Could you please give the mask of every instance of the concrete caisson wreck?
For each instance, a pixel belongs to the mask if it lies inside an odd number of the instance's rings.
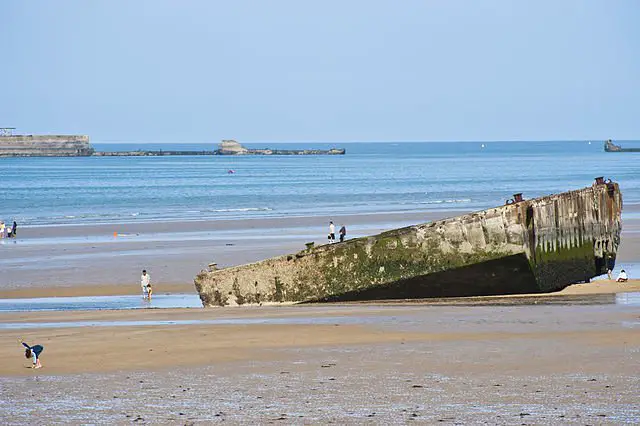
[[[620,239],[622,199],[618,184],[598,177],[592,186],[574,191],[523,201],[520,193],[502,206],[443,220],[388,231],[377,235],[309,248],[298,253],[281,256],[246,265],[201,272],[194,280],[204,306],[218,306],[252,304],[267,302],[307,302],[473,296],[551,292],[605,273],[613,267]]]

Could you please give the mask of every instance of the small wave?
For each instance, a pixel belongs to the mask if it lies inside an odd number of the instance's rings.
[[[211,212],[220,213],[229,212],[240,212],[261,211],[272,211],[273,209],[266,207],[262,207],[264,208],[240,208],[218,209],[211,209],[206,211]]]
[[[76,224],[84,224],[111,223],[136,219],[148,221],[161,220],[177,220],[198,217],[208,218],[223,217],[227,217],[230,215],[240,215],[244,213],[257,213],[274,211],[274,209],[267,207],[247,207],[245,208],[232,208],[189,210],[171,210],[148,212],[122,212],[100,213],[80,213],[76,214],[27,217],[15,218],[24,225],[35,226]]]
[[[412,202],[406,203],[409,204],[440,204],[461,203],[469,203],[473,200],[469,199],[446,199],[444,200],[430,200],[424,201]]]

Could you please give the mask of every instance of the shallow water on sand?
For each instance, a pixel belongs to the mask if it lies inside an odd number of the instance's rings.
[[[299,306],[300,315],[283,317],[248,317],[239,316],[235,318],[156,320],[110,320],[38,322],[0,322],[0,330],[93,327],[162,326],[183,325],[372,325],[392,329],[401,329],[405,331],[424,331],[423,316],[425,309],[438,306],[448,306],[486,310],[488,316],[479,321],[473,317],[467,318],[463,312],[455,311],[455,321],[451,322],[445,316],[437,320],[438,328],[442,331],[453,323],[456,329],[468,326],[476,328],[488,326],[504,328],[505,332],[518,325],[516,321],[505,321],[503,315],[515,309],[545,309],[551,310],[591,307],[592,314],[640,307],[640,293],[623,293],[614,295],[524,297],[504,299],[476,299],[474,303],[458,302],[465,299],[442,300],[420,303],[405,303],[401,312],[390,316],[381,316],[368,310],[372,309],[391,312],[397,310],[397,304],[389,303],[384,305],[372,304],[331,305],[331,309],[335,314],[327,316],[313,314],[317,308],[323,309],[327,305],[315,305]],[[40,300],[41,306],[55,306],[60,309],[40,309],[44,310],[86,310],[81,303],[74,307],[72,298],[64,298],[66,303],[56,304],[54,298],[45,299],[20,299],[12,305],[10,299],[0,300],[0,313],[4,303],[5,312],[28,312],[29,300]],[[152,307],[147,301],[133,306],[132,299],[138,296],[78,297],[96,305],[96,299],[112,299],[112,303],[132,302],[128,307],[112,308],[103,308],[97,307],[92,309],[131,309]],[[194,307],[199,301],[195,295],[166,295],[165,307],[175,307],[176,302],[183,302]],[[640,327],[640,321],[626,321],[624,328]],[[233,308],[226,308],[227,312],[233,312]],[[592,327],[591,321],[586,326]]]
[[[39,298],[0,299],[0,312],[21,312],[99,310],[116,310],[162,308],[200,308],[202,304],[197,294],[159,294],[154,296],[151,301],[143,300],[141,296],[126,295],[108,296],[57,297]]]
[[[201,308],[202,304],[197,294],[159,294],[154,296],[152,301],[144,300],[140,296],[128,295],[32,298],[20,298],[0,299],[0,313],[7,312],[69,311],[92,310],[117,310],[163,308]],[[491,297],[455,298],[442,298],[395,301],[394,300],[373,302],[370,304],[382,304],[386,305],[403,304],[451,305],[462,306],[474,306],[545,305],[587,305],[610,304],[636,306],[640,306],[640,292],[626,292],[628,293],[554,296]]]

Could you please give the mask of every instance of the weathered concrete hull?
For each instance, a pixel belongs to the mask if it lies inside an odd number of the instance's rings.
[[[203,271],[195,278],[195,285],[205,306],[241,305],[268,302],[304,302],[420,298],[451,296],[476,296],[557,291],[569,285],[606,273],[608,267],[614,264],[620,236],[622,199],[618,184],[598,183],[580,190],[523,201],[457,217],[393,230],[377,235],[319,247],[246,265],[211,271]]]
[[[89,156],[94,153],[94,149],[89,142],[89,137],[82,135],[10,135],[6,136],[0,136],[0,157],[29,157],[42,156],[61,157]]]

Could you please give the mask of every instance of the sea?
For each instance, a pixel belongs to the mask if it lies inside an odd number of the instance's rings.
[[[605,153],[602,141],[542,142],[525,142],[267,143],[245,144],[248,148],[308,149],[346,148],[346,155],[278,156],[78,157],[74,158],[0,158],[0,218],[6,222],[16,221],[22,226],[204,220],[410,212],[423,211],[475,211],[503,204],[516,193],[523,193],[526,199],[589,186],[597,175],[619,182],[626,206],[640,204],[640,153]],[[93,144],[98,151],[145,150],[212,150],[216,144],[158,143],[98,143]],[[621,144],[626,147],[640,147],[640,141],[626,141]]]

